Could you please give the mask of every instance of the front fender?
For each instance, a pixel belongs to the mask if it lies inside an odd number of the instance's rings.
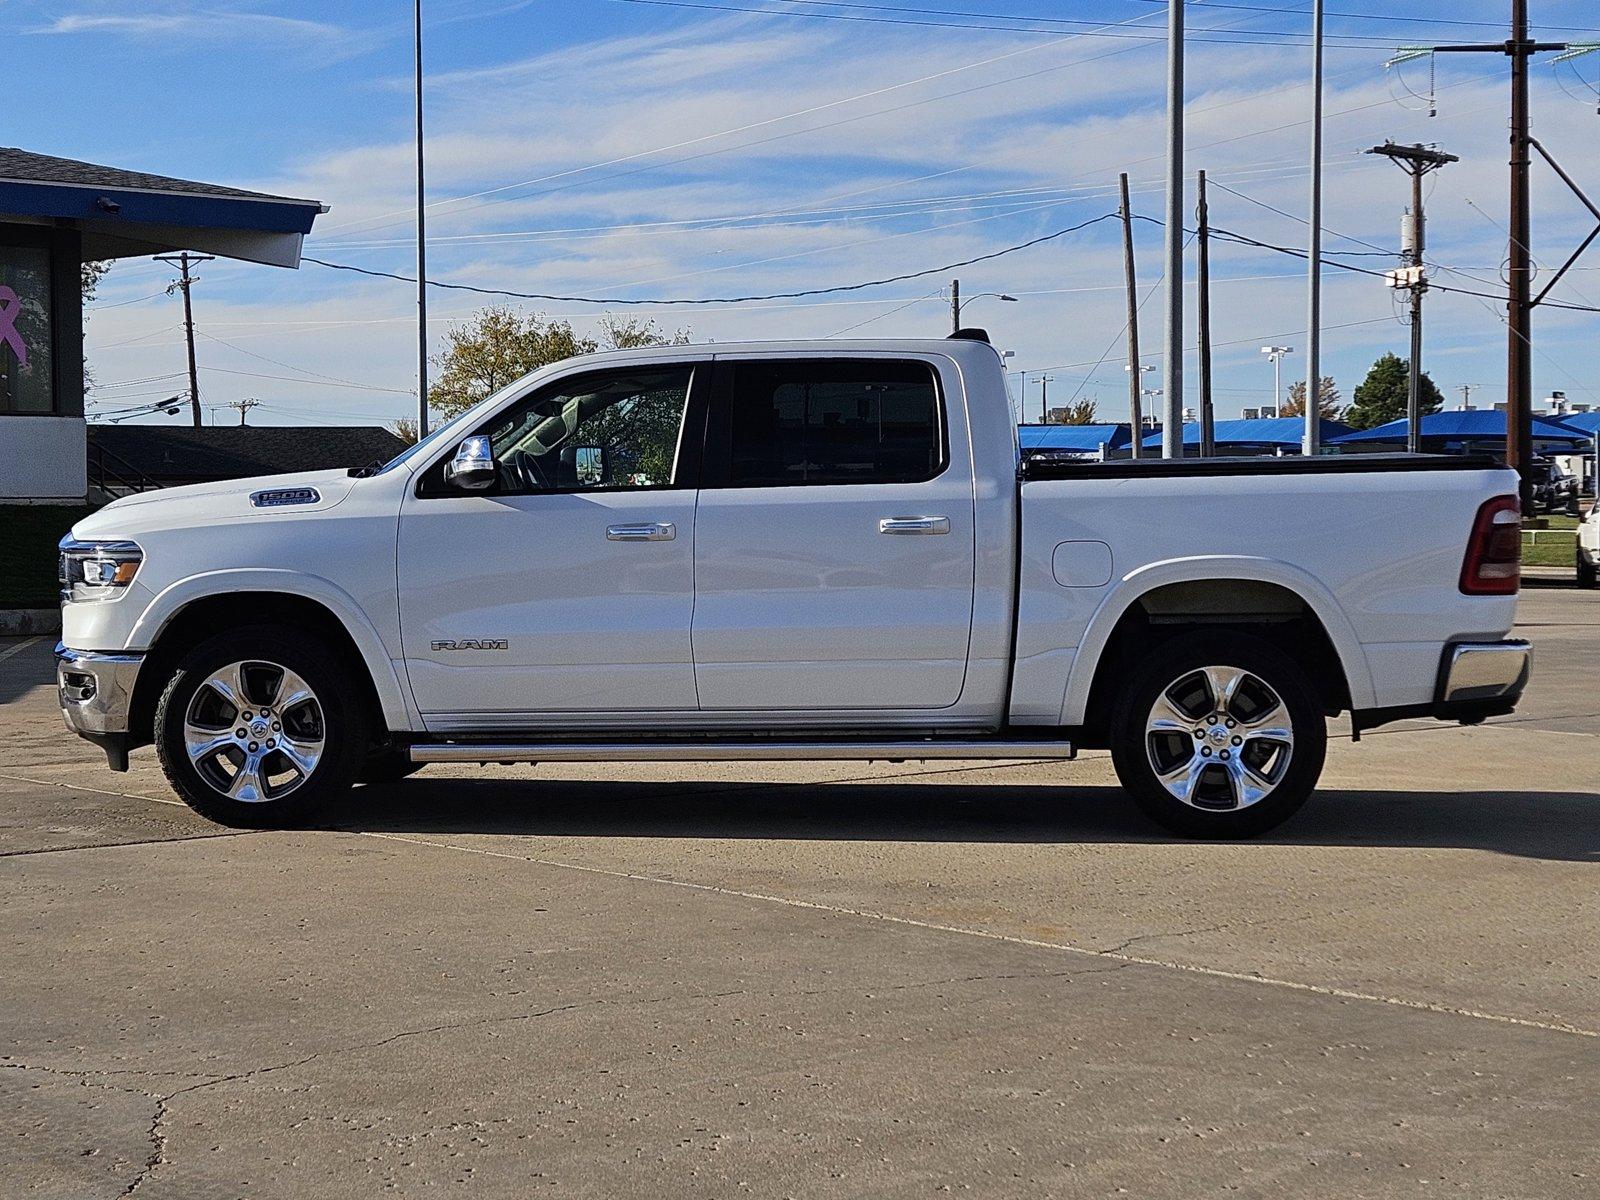
[[[321,576],[291,570],[262,568],[238,568],[199,573],[174,582],[160,591],[144,610],[129,633],[126,644],[129,649],[147,649],[156,643],[162,631],[185,606],[199,599],[237,592],[266,592],[298,596],[318,603],[332,612],[348,632],[366,664],[389,729],[419,728],[383,638],[360,605],[343,588]]]
[[[1320,621],[1338,655],[1355,709],[1374,707],[1374,690],[1368,662],[1356,632],[1332,593],[1318,580],[1303,569],[1281,560],[1249,556],[1217,555],[1171,559],[1144,565],[1127,574],[1108,592],[1090,619],[1073,660],[1059,723],[1074,727],[1085,723],[1090,690],[1103,652],[1118,622],[1133,604],[1155,589],[1174,583],[1230,580],[1263,582],[1281,586],[1299,596]]]

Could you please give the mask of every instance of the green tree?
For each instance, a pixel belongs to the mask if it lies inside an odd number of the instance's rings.
[[[651,321],[602,318],[599,339],[578,335],[568,321],[547,321],[537,314],[525,314],[508,306],[490,306],[479,311],[468,321],[447,331],[445,351],[431,360],[440,371],[429,389],[429,408],[443,417],[453,417],[528,373],[551,363],[601,350],[688,342],[688,330],[679,330],[669,338]]]
[[[1407,361],[1392,353],[1386,353],[1375,361],[1362,384],[1355,389],[1352,406],[1345,413],[1344,420],[1356,429],[1373,428],[1406,416],[1409,369]],[[1440,411],[1443,405],[1442,394],[1425,371],[1420,380],[1420,407],[1424,415]]]
[[[1325,419],[1338,419],[1342,397],[1332,378],[1323,375],[1319,387],[1319,409],[1321,417]],[[1287,400],[1279,410],[1279,415],[1284,417],[1303,416],[1305,412],[1306,381],[1300,380],[1291,384]]]
[[[1059,408],[1052,410],[1051,416],[1064,425],[1085,425],[1096,424],[1098,417],[1097,403],[1092,400],[1073,401]]]

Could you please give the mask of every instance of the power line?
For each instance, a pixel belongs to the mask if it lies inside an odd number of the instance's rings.
[[[705,304],[728,304],[790,299],[862,290],[942,273],[987,261],[1057,239],[1115,217],[1116,213],[1106,213],[1072,226],[994,251],[955,262],[869,281],[789,292],[714,298],[651,298],[593,297],[527,292],[429,280],[428,286],[488,295],[555,302],[627,306],[653,305],[668,306],[689,306]],[[415,277],[392,272],[381,271],[304,256],[302,260],[332,269],[411,283],[416,283]]]

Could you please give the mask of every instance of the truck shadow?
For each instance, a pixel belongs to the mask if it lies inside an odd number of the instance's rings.
[[[329,828],[362,831],[545,837],[1011,843],[1156,844],[1181,841],[1148,822],[1116,788],[858,783],[707,783],[640,781],[430,779],[422,775],[399,783],[357,789],[327,824]],[[1600,796],[1581,792],[1328,790],[1321,793],[1287,824],[1249,844],[1477,849],[1522,857],[1600,863]]]

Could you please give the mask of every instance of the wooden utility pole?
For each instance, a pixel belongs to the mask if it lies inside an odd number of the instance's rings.
[[[1142,374],[1139,349],[1138,311],[1139,307],[1136,291],[1135,263],[1128,175],[1124,172],[1119,175],[1120,203],[1120,215],[1122,224],[1127,303],[1127,334],[1129,385],[1129,400],[1132,436],[1131,457],[1142,458],[1143,425],[1142,410]]]
[[[1407,407],[1407,450],[1412,453],[1421,452],[1422,305],[1427,286],[1424,262],[1425,224],[1422,180],[1424,175],[1448,163],[1460,160],[1455,156],[1420,144],[1407,146],[1387,142],[1366,152],[1388,157],[1411,175],[1411,209],[1403,228],[1402,253],[1406,256],[1408,271],[1392,278],[1395,287],[1408,287],[1410,294],[1410,352]]]
[[[1529,181],[1530,149],[1538,146],[1530,134],[1528,65],[1533,54],[1570,49],[1566,42],[1537,42],[1528,37],[1527,0],[1512,0],[1510,36],[1503,42],[1416,47],[1403,50],[1400,59],[1431,53],[1496,53],[1506,55],[1511,61],[1509,234],[1507,258],[1507,464],[1516,468],[1521,478],[1522,512],[1532,512],[1532,445],[1531,314],[1539,299],[1530,299],[1532,263],[1529,217]],[[1538,147],[1564,179],[1565,173]],[[1555,282],[1553,278],[1541,293],[1540,300]]]
[[[951,331],[952,335],[960,331],[960,290],[959,279],[952,278],[951,283]]]
[[[191,254],[185,251],[175,256],[167,255],[156,255],[157,261],[180,265],[180,278],[166,288],[169,296],[174,289],[181,290],[183,300],[192,423],[198,429],[202,424],[202,415],[199,396],[191,297],[191,286],[194,280],[190,273],[190,266],[205,261],[212,261],[214,256]]]
[[[1207,458],[1215,456],[1214,415],[1212,391],[1210,313],[1209,306],[1209,234],[1205,170],[1198,170],[1197,178],[1198,311],[1197,315],[1200,415],[1200,455]]]

